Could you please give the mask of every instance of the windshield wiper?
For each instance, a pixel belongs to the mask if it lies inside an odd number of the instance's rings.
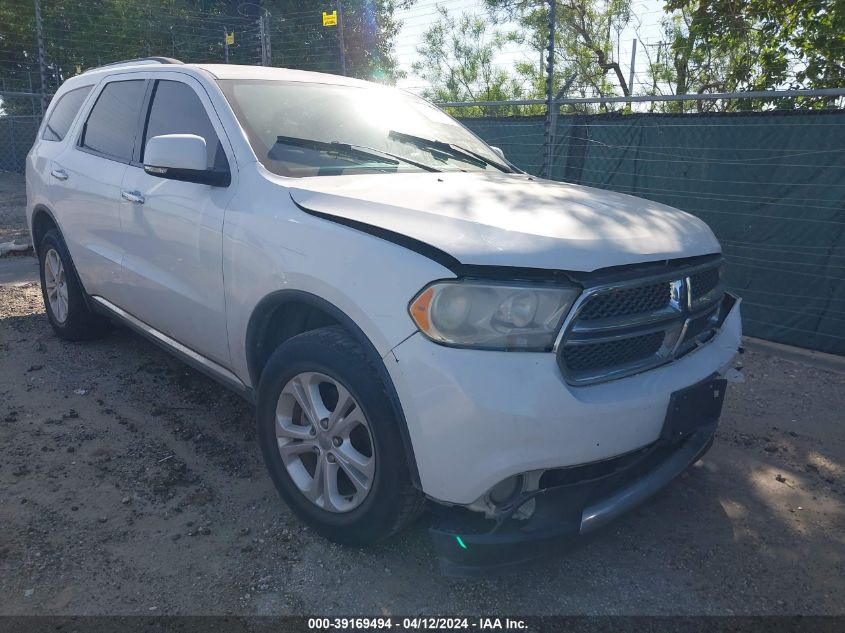
[[[437,168],[390,152],[367,146],[340,142],[336,141],[329,142],[297,137],[277,136],[276,143],[327,152],[334,152],[368,160],[375,160],[387,164],[397,165],[401,163],[409,164],[430,172],[439,172]]]
[[[405,142],[413,144],[424,149],[433,149],[447,154],[451,156],[480,167],[492,166],[506,173],[512,173],[512,169],[508,166],[497,161],[491,160],[475,152],[462,147],[453,143],[420,137],[402,132],[391,130],[388,136],[401,142]]]

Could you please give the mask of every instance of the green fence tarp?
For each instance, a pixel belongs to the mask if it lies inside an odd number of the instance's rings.
[[[701,114],[562,115],[558,120],[552,178],[612,190],[657,200],[699,216],[711,226],[721,242],[727,262],[726,281],[743,299],[743,323],[748,335],[845,356],[845,110],[808,112],[799,111],[729,114]],[[544,121],[542,117],[462,119],[464,123],[491,144],[501,147],[513,163],[530,173],[540,174],[543,161]],[[0,170],[21,171],[38,126],[38,117],[0,117]]]

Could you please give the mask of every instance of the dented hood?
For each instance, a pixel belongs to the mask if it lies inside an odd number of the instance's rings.
[[[588,272],[612,266],[718,253],[721,248],[707,225],[696,217],[656,202],[604,190],[542,180],[519,174],[460,172],[322,177],[301,179],[289,190],[293,199],[302,209],[400,234],[444,251],[463,264],[524,267]]]

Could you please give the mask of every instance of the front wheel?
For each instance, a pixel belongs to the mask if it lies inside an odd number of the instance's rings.
[[[330,540],[348,544],[368,544],[388,537],[412,520],[422,506],[422,496],[411,484],[396,417],[381,379],[358,342],[340,327],[328,327],[304,333],[288,340],[276,350],[263,371],[259,387],[258,434],[264,458],[277,489],[294,512],[317,532]]]

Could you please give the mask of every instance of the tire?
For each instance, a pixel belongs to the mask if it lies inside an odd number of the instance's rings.
[[[386,539],[414,520],[423,508],[424,498],[412,485],[395,413],[382,380],[361,346],[344,328],[333,326],[302,333],[286,341],[272,354],[261,376],[258,393],[257,420],[259,441],[266,464],[275,485],[285,502],[300,519],[325,538],[346,545],[366,545]],[[321,409],[330,413],[314,426],[291,392],[296,392],[296,385],[309,389],[318,383],[315,397],[330,404],[333,388],[338,394],[333,412],[330,408]],[[317,478],[307,466],[309,460],[329,470],[332,453],[336,453],[335,469],[338,475],[323,475],[321,482],[334,481],[338,495],[327,493],[324,485],[321,500],[308,497],[301,487],[305,481],[312,490],[322,488],[313,485]],[[364,419],[364,423],[355,427],[347,439],[332,438],[337,444],[328,443],[328,437],[354,418]],[[348,465],[366,462],[367,442],[371,445],[373,475],[369,478]],[[307,440],[277,438],[278,429],[285,436],[290,428],[298,436],[308,432],[315,437],[308,449]],[[354,406],[334,422],[330,422],[341,407],[340,398],[348,396],[354,399]],[[370,483],[369,491],[363,494],[352,479]],[[341,457],[356,453],[361,459],[353,463]],[[280,446],[284,441],[289,461],[287,467]],[[323,423],[331,426],[317,437],[316,432]],[[347,478],[348,471],[361,475]]]
[[[108,319],[89,310],[86,298],[71,258],[63,239],[56,228],[47,231],[42,240],[38,250],[41,287],[46,312],[54,332],[62,339],[74,341],[96,338],[105,334],[111,325]]]

